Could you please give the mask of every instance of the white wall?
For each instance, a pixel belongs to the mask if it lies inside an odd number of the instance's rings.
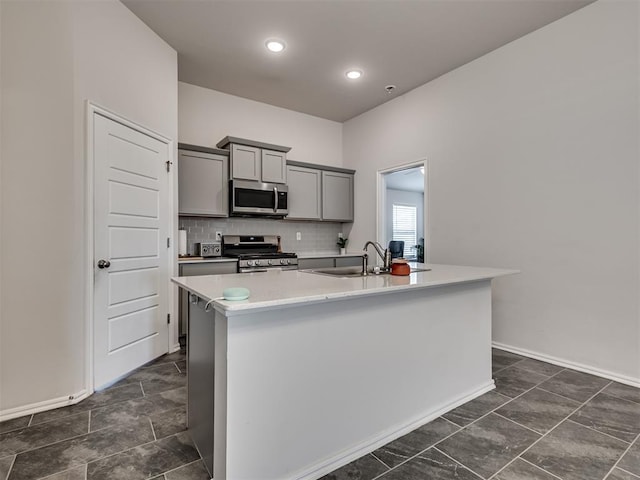
[[[375,171],[427,157],[429,164],[429,186],[430,250],[427,255],[431,262],[518,268],[522,274],[494,281],[494,341],[592,368],[631,381],[640,382],[639,272],[639,91],[638,2],[624,0],[597,2],[346,123],[344,130],[344,166],[356,169],[355,223],[349,237],[357,245],[375,236]]]
[[[291,147],[288,158],[298,161],[335,166],[342,166],[342,124],[312,116],[204,88],[185,83],[179,82],[178,92],[179,104],[178,124],[179,142],[212,147],[227,135]]]
[[[113,111],[171,138],[177,138],[177,54],[117,0],[99,2],[1,2],[1,90],[2,128],[0,132],[2,161],[1,187],[2,225],[0,327],[0,414],[29,408],[40,401],[45,405],[81,391],[85,388],[87,356],[84,288],[87,283],[84,260],[86,255],[85,216],[85,100],[89,99]]]

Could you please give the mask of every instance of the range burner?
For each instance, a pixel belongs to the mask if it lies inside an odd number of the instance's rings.
[[[243,273],[248,272],[265,271],[269,269],[273,269],[288,270],[297,269],[298,262],[297,255],[293,253],[280,252],[280,237],[276,235],[260,236],[248,236],[228,235],[223,237],[223,243],[222,256],[233,257],[238,258],[238,272]]]

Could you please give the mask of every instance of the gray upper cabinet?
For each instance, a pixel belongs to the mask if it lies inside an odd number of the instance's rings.
[[[247,139],[227,136],[217,143],[217,148],[230,149],[231,178],[244,180],[259,181],[267,183],[287,183],[287,171],[286,154],[291,148]]]
[[[353,222],[354,212],[353,204],[354,192],[354,175],[347,173],[328,171],[322,171],[322,216],[323,220],[348,222]]]
[[[273,151],[245,145],[231,144],[231,178],[236,179],[260,181],[268,183],[286,183],[286,152]]]
[[[262,162],[261,149],[254,147],[235,144],[231,146],[231,177],[234,179],[261,181]]]
[[[287,168],[288,184],[288,197],[289,213],[287,218],[291,219],[310,220],[320,220],[322,217],[322,203],[321,198],[322,172],[319,170],[303,167],[289,165]]]
[[[272,183],[287,183],[287,175],[286,152],[274,151],[264,149],[261,151],[262,167],[262,172],[261,177],[263,182]]]
[[[179,203],[178,207],[179,215],[192,216],[228,217],[228,156],[220,154],[179,149],[178,173]]]

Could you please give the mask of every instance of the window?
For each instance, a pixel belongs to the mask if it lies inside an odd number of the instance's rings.
[[[411,205],[393,204],[393,223],[392,240],[397,240],[404,241],[404,257],[407,258],[415,259],[417,253],[415,247],[417,243],[417,206]]]

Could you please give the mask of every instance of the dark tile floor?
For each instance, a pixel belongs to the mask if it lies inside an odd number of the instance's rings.
[[[321,480],[454,480],[640,480],[640,389],[499,350],[493,350],[493,372],[497,388],[447,413],[426,425],[325,476]]]
[[[184,351],[164,356],[141,368],[113,386],[86,399],[76,405],[31,415],[0,423],[0,480],[32,480],[44,478],[51,480],[129,480],[144,479],[165,480],[204,480],[209,478],[197,452],[185,430],[186,416],[186,372]]]
[[[603,379],[494,349],[493,367],[497,388],[357,460],[325,476],[322,480],[449,480],[640,480],[640,390]],[[156,480],[204,480],[209,478],[185,429],[186,380],[184,354],[180,352],[165,356],[135,372],[117,384],[73,406],[32,415],[0,423],[0,480],[42,479],[57,480],[147,479]]]

